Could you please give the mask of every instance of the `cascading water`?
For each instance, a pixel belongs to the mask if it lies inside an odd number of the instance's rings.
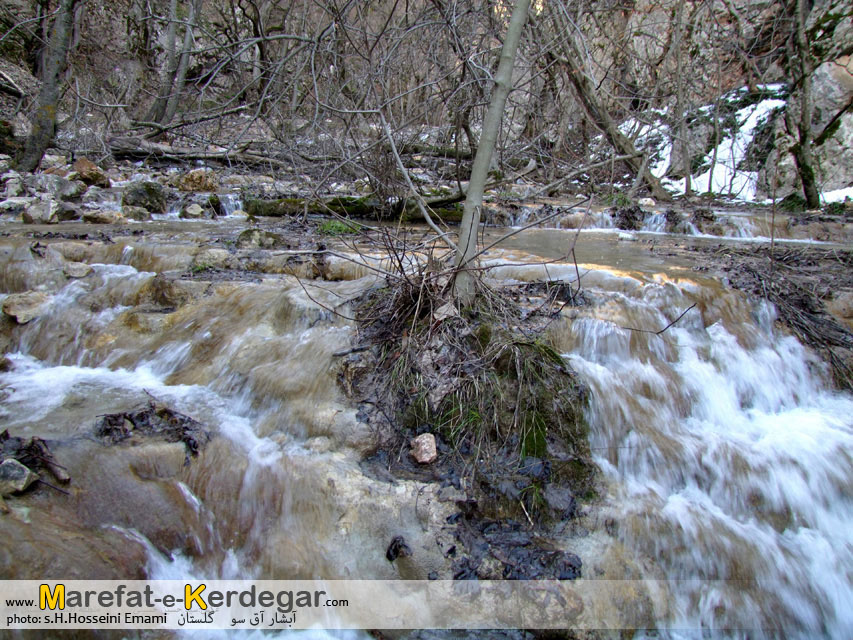
[[[331,369],[332,354],[348,347],[352,326],[325,310],[353,297],[368,281],[325,282],[306,293],[292,276],[275,276],[253,283],[182,280],[196,249],[172,229],[163,243],[103,244],[55,243],[38,259],[25,241],[3,240],[3,291],[45,288],[53,296],[39,317],[13,331],[8,371],[0,372],[0,422],[15,435],[46,437],[73,474],[72,497],[36,497],[38,509],[9,501],[15,514],[0,518],[6,540],[14,540],[14,558],[6,563],[13,576],[97,577],[142,575],[152,578],[427,578],[428,563],[409,569],[385,560],[387,541],[402,534],[420,558],[443,555],[427,531],[445,524],[446,512],[428,513],[425,486],[398,479],[396,485],[366,477],[358,465],[369,434],[339,395]],[[821,366],[796,340],[774,329],[772,312],[709,280],[701,282],[584,265],[583,259],[653,272],[661,268],[656,255],[609,237],[577,247],[588,307],[567,308],[556,335],[571,364],[592,387],[592,445],[609,484],[608,507],[622,542],[639,558],[652,558],[669,579],[685,581],[661,626],[714,629],[762,629],[787,635],[851,636],[851,506],[850,490],[853,398],[830,390]],[[186,466],[183,444],[154,441],[109,448],[91,438],[96,416],[145,405],[153,397],[209,425],[216,434],[202,454]],[[532,230],[512,239],[520,244],[492,273],[499,279],[575,279],[575,264],[551,264],[525,270],[506,263],[528,257],[523,242],[564,252],[569,232]],[[93,272],[78,281],[61,275],[66,256],[92,263]],[[339,277],[359,277],[358,267],[326,264]],[[659,336],[634,330],[659,331],[695,302],[697,306]]]
[[[759,629],[771,635],[853,637],[853,545],[851,481],[853,474],[853,397],[830,390],[823,367],[793,338],[774,328],[773,310],[709,283],[658,279],[647,284],[627,277],[616,290],[594,292],[597,304],[564,327],[560,338],[570,363],[591,386],[594,398],[589,416],[593,431],[592,447],[608,477],[620,512],[620,537],[637,552],[657,559],[670,579],[688,581],[676,595],[676,628],[743,630],[750,638]],[[697,304],[674,327],[655,335],[692,304]]]

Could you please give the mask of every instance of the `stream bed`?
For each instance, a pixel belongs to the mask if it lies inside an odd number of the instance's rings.
[[[363,472],[361,459],[372,450],[371,432],[337,386],[334,354],[350,347],[355,327],[345,318],[331,312],[375,282],[369,271],[338,258],[311,269],[284,250],[235,249],[233,241],[246,224],[230,219],[213,222],[156,221],[133,226],[141,233],[99,239],[103,225],[5,226],[0,242],[0,304],[11,294],[37,290],[47,295],[35,318],[22,324],[7,316],[0,318],[6,355],[0,375],[0,427],[19,437],[43,437],[73,478],[66,495],[44,487],[6,500],[11,512],[0,517],[0,565],[4,579],[79,578],[422,579],[449,571],[442,528],[456,508],[435,483],[384,480]],[[528,263],[558,258],[575,236],[573,231],[530,229],[487,255],[496,283],[545,279],[581,283],[587,305],[565,308],[551,330],[562,355],[592,390],[588,413],[593,453],[603,475],[600,499],[584,506],[575,525],[562,530],[563,543],[582,559],[584,578],[666,580],[677,587],[664,595],[623,593],[608,615],[611,628],[666,628],[676,637],[717,630],[721,636],[852,637],[853,626],[853,396],[833,390],[826,365],[774,322],[774,309],[693,271],[689,262],[650,251],[651,241],[622,242],[612,233],[582,232],[575,262]],[[155,399],[207,425],[213,437],[197,458],[189,459],[182,443],[142,437],[129,446],[108,446],[93,434],[98,415],[134,410]],[[408,562],[388,563],[385,548],[394,536],[404,536],[414,553]],[[69,277],[69,262],[92,267],[83,277]],[[71,230],[85,239],[62,237]]]

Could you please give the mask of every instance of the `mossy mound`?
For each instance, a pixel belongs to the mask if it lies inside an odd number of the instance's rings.
[[[419,433],[432,432],[441,442],[440,460],[454,469],[484,515],[491,518],[562,519],[573,515],[576,499],[592,496],[595,465],[591,462],[585,413],[588,390],[553,347],[533,312],[525,314],[517,300],[529,298],[529,292],[495,292],[484,287],[473,306],[459,312],[450,292],[452,286],[446,273],[426,270],[367,292],[355,307],[364,342],[372,348],[345,362],[340,376],[344,387],[352,396],[361,396],[367,406],[376,408],[374,419],[384,424],[380,427],[381,450],[404,452],[410,439]],[[540,319],[558,313],[557,297],[544,296]],[[406,465],[408,456],[401,454],[397,461]]]
[[[295,216],[307,214],[324,214],[333,213],[345,217],[351,217],[368,218],[376,216],[377,207],[375,203],[366,198],[352,197],[336,197],[321,201],[304,198],[284,198],[271,200],[259,199],[248,199],[245,203],[245,211],[249,216],[262,217],[280,217]]]

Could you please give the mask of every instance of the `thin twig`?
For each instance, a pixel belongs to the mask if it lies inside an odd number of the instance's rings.
[[[688,312],[693,308],[696,307],[697,303],[693,303],[691,306],[686,309],[674,320],[661,330],[655,331],[635,328],[629,327],[620,326],[620,328],[627,330],[651,334],[656,335],[660,335],[666,331],[674,325]]]

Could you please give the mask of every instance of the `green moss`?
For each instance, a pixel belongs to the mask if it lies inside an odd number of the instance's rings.
[[[337,219],[323,221],[318,227],[318,232],[324,235],[335,236],[358,233],[362,227],[358,224]]]
[[[219,196],[215,194],[211,194],[208,198],[207,204],[210,209],[212,209],[216,216],[222,216],[225,212]]]
[[[269,200],[250,198],[245,200],[245,210],[248,215],[262,217],[282,217],[306,214],[324,214],[330,211],[344,217],[354,217],[369,218],[375,215],[376,205],[367,198],[349,197],[335,197],[324,201],[319,201],[302,198],[285,198]]]
[[[779,208],[784,211],[791,213],[802,213],[806,207],[806,202],[804,197],[798,193],[792,193],[784,198],[779,204]]]
[[[836,117],[821,133],[814,141],[815,146],[821,146],[839,130],[842,118]]]
[[[306,210],[306,205],[311,203],[304,199],[298,198],[285,198],[273,200],[253,199],[245,200],[245,211],[249,216],[260,217],[283,217],[297,215],[302,215]],[[313,209],[309,208],[308,212],[315,212]]]
[[[835,202],[828,204],[825,208],[825,214],[831,215],[844,216],[847,212],[847,208],[843,202]]]

